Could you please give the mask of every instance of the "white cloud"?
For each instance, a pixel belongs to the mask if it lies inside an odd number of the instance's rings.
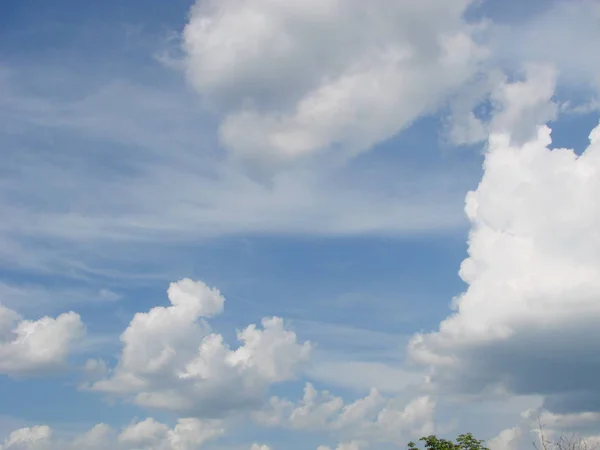
[[[525,80],[509,83],[503,83],[492,93],[491,98],[493,104],[497,105],[498,111],[493,115],[490,126],[491,133],[503,133],[509,135],[511,139],[521,144],[535,138],[535,133],[538,125],[556,119],[557,105],[551,100],[554,94],[556,81],[556,72],[553,67],[541,64],[530,64],[524,67]]]
[[[109,445],[109,443],[114,441],[116,434],[114,430],[106,424],[101,423],[96,425],[91,429],[82,435],[75,437],[70,445],[73,449],[94,450],[105,450]]]
[[[557,74],[556,69],[548,64],[530,63],[521,68],[521,80],[509,82],[507,77],[496,71],[486,75],[476,85],[466,87],[451,103],[451,110],[448,120],[448,136],[451,142],[458,145],[478,143],[487,139],[490,133],[507,133],[515,143],[522,144],[535,137],[538,125],[556,119],[559,108],[552,99],[555,91]],[[478,105],[489,103],[490,112],[478,116],[475,112]]]
[[[489,113],[483,106],[490,98],[491,93],[506,82],[506,76],[502,71],[496,69],[481,73],[470,83],[461,87],[449,100],[447,116],[445,120],[445,137],[452,145],[473,145],[484,141],[489,133]]]
[[[350,441],[348,442],[343,442],[336,446],[336,450],[360,450],[367,447],[368,446],[364,443],[357,441]],[[331,448],[327,446],[320,446],[316,449],[319,450],[331,450]]]
[[[340,397],[335,396],[327,391],[318,391],[308,382],[304,390],[304,397],[297,403],[276,397],[272,398],[266,408],[253,414],[255,421],[264,426],[275,426],[304,431],[324,431],[340,437],[345,440],[391,443],[398,442],[405,438],[419,437],[432,433],[434,429],[433,421],[436,401],[427,396],[417,397],[407,403],[395,398],[386,398],[373,388],[368,395],[348,404]]]
[[[503,430],[496,436],[486,442],[486,446],[492,450],[517,450],[523,433],[522,429],[518,427],[511,427]]]
[[[136,447],[143,446],[148,449],[181,450],[191,450],[201,448],[204,444],[221,436],[225,433],[224,429],[219,421],[203,421],[192,418],[180,419],[173,429],[169,429],[166,425],[157,422],[152,419],[146,419],[145,421],[130,425],[119,434],[118,441],[123,445]]]
[[[450,124],[448,136],[451,142],[458,145],[479,143],[485,140],[489,132],[489,123],[480,116],[482,103],[487,100],[495,101],[494,97],[502,93],[503,78],[509,73],[512,77],[523,71],[523,65],[535,66],[548,65],[556,68],[554,75],[547,71],[537,72],[547,80],[540,79],[536,85],[538,94],[543,94],[556,79],[559,86],[560,114],[589,114],[599,109],[598,96],[600,89],[600,67],[597,58],[591,57],[595,51],[595,44],[600,38],[600,8],[594,0],[549,1],[538,13],[524,18],[512,8],[503,8],[515,17],[504,25],[490,20],[478,36],[489,50],[489,57],[473,82],[463,85],[450,102]],[[524,86],[513,85],[511,89],[515,95],[537,95],[534,90]],[[485,15],[488,4],[483,1],[478,9]],[[548,120],[553,119],[557,110],[547,109]],[[511,129],[513,138],[518,138],[516,129]],[[491,8],[500,8],[499,3]],[[577,23],[576,28],[571,25]]]
[[[115,251],[123,256],[130,241],[177,240],[236,233],[397,234],[443,229],[460,225],[450,200],[462,186],[453,181],[459,172],[445,169],[415,174],[409,166],[383,174],[379,165],[370,177],[357,168],[293,167],[276,174],[267,186],[226,164],[199,155],[214,144],[193,130],[203,118],[192,108],[161,110],[167,105],[181,104],[183,99],[125,85],[111,86],[76,103],[35,98],[21,103],[10,88],[0,101],[19,126],[2,120],[6,129],[54,129],[75,136],[111,141],[100,153],[81,149],[81,161],[60,149],[56,160],[30,153],[12,160],[15,169],[0,191],[8,215],[0,226],[0,257],[26,265],[47,267],[68,248],[78,257],[91,248],[104,256]],[[523,82],[488,80],[458,109],[466,119],[453,138],[473,143],[492,133],[482,184],[468,197],[467,212],[473,225],[468,257],[460,271],[470,289],[456,301],[457,314],[442,323],[439,332],[416,336],[410,344],[413,358],[432,367],[432,383],[452,391],[546,393],[549,407],[578,412],[545,414],[553,426],[573,427],[597,421],[600,398],[596,384],[599,276],[598,141],[579,159],[566,150],[550,151],[546,129],[537,130],[536,125],[555,118],[554,84],[562,76],[541,65],[528,65]],[[195,5],[185,35],[189,79],[220,119],[220,140],[236,156],[278,161],[330,151],[351,157],[386,139],[437,108],[472,77],[485,53],[471,41],[472,30],[461,17],[470,1],[351,1],[205,1]],[[278,318],[267,318],[238,332],[239,346],[231,349],[220,334],[214,333],[206,320],[223,312],[224,298],[217,290],[187,278],[168,287],[169,306],[136,314],[121,337],[123,348],[114,369],[98,358],[85,364],[91,389],[130,400],[139,405],[190,414],[172,428],[152,419],[133,423],[119,433],[102,423],[70,442],[55,440],[48,426],[17,430],[0,446],[2,450],[37,448],[183,450],[200,448],[223,433],[222,422],[197,419],[260,406],[271,385],[297,378],[311,350]],[[356,450],[371,442],[392,442],[433,432],[434,397],[421,396],[408,403],[382,396],[377,389],[353,403],[308,385],[299,404],[276,398],[255,417],[262,424],[332,434],[341,442],[337,450]],[[13,375],[54,367],[64,361],[82,326],[75,312],[31,322],[0,306],[0,370]],[[383,391],[403,390],[414,373],[372,361],[332,360],[314,369],[310,376],[353,388],[377,385]],[[104,149],[115,144],[138,147],[129,160],[117,160],[126,176],[79,171],[97,156],[111,159]],[[512,449],[524,430],[509,427],[492,441],[494,450]],[[480,121],[471,111],[490,91],[495,110],[490,122]],[[37,238],[62,251],[26,251]],[[587,58],[582,74],[596,75],[597,58]],[[269,450],[267,445],[254,444],[251,450]],[[73,268],[88,270],[80,258]],[[113,115],[125,103],[131,108]],[[582,52],[573,38],[569,45]]]
[[[311,379],[359,391],[375,387],[382,393],[400,393],[405,391],[407,387],[419,385],[424,377],[424,373],[409,370],[396,361],[384,361],[378,362],[374,361],[346,360],[334,359],[335,355],[324,354],[321,361],[314,363],[307,373]]]
[[[185,90],[122,81],[137,77],[136,73],[109,74],[101,71],[82,73],[89,61],[53,72],[65,85],[76,86],[67,98],[55,95],[43,74],[49,70],[48,66],[6,67],[0,78],[2,104],[0,121],[6,131],[0,144],[7,153],[7,173],[0,190],[6,218],[0,226],[0,264],[88,276],[140,253],[122,247],[141,242],[153,244],[235,234],[276,233],[335,235],[374,234],[403,235],[463,226],[456,204],[471,182],[459,164],[417,171],[402,162],[383,175],[383,164],[371,172],[362,166],[329,172],[322,167],[284,172],[269,187],[225,164],[215,163],[212,123]],[[430,78],[421,76],[421,68],[432,77],[441,77],[424,96],[434,95],[459,72],[441,69],[436,62],[436,33],[471,33],[461,18],[467,0],[413,2],[403,1],[391,7],[385,2],[328,2],[245,2],[204,2],[195,9],[187,31],[190,44],[191,77],[199,90],[230,117],[242,117],[248,112],[266,126],[273,122],[284,133],[305,135],[324,142],[336,138],[349,118],[336,116],[326,121],[299,123],[304,99],[318,98],[323,86],[369,76],[368,69],[343,78],[354,60],[376,60],[370,69],[401,73],[394,81],[418,78],[418,89],[425,88]],[[581,56],[594,41],[593,2],[561,2],[575,20],[562,20],[564,13],[555,8],[534,51],[509,57],[516,65],[532,59],[541,43],[553,52],[562,45],[546,45],[557,27],[572,37],[562,55],[586,65],[585,73],[595,73],[596,58]],[[405,112],[427,107],[419,96],[416,106],[404,98],[385,110],[368,102],[390,100],[399,92],[391,88],[389,96],[370,98],[364,89],[353,90],[349,100],[359,109],[368,107],[367,119],[349,129],[365,138],[385,135],[387,129],[401,129],[407,116],[396,113],[395,107]],[[414,64],[390,69],[377,49],[410,46],[420,49],[425,41],[427,49]],[[477,125],[459,139],[478,140],[486,133]],[[53,132],[54,152],[42,152],[48,130]],[[520,38],[505,48],[518,49],[529,46],[533,40]],[[251,28],[257,22],[238,21],[246,13],[270,26]],[[269,39],[270,34],[288,36],[292,47],[276,50],[286,39]],[[562,73],[570,65],[550,57]],[[111,161],[112,172],[101,164],[88,164],[92,161]],[[254,110],[243,105],[247,96],[253,97]],[[512,29],[498,41],[520,34]],[[351,138],[348,149],[365,140]],[[123,275],[125,271],[111,270],[109,276]],[[256,53],[246,50],[256,43]],[[215,9],[226,11],[217,18]],[[307,26],[315,33],[301,32]],[[241,52],[246,58],[231,58]],[[104,66],[94,60],[94,69]],[[237,33],[226,32],[233,25]],[[81,85],[99,87],[86,90]],[[244,143],[254,144],[244,135]],[[342,4],[343,14],[335,13]],[[365,8],[371,9],[364,21]]]
[[[144,420],[130,425],[119,434],[118,440],[122,443],[139,446],[148,446],[160,440],[165,438],[169,430],[168,426],[158,422],[151,418],[148,418]]]
[[[209,288],[203,283],[185,279],[169,285],[168,296],[172,306],[152,308],[148,313],[137,313],[121,337],[124,346],[118,363],[109,377],[92,383],[91,389],[130,397],[139,405],[204,416],[218,416],[231,411],[259,405],[269,385],[294,379],[310,354],[310,343],[298,343],[294,332],[287,330],[282,319],[274,317],[262,319],[262,329],[253,324],[237,333],[241,345],[234,349],[225,344],[222,336],[212,332],[205,319],[222,311],[224,299],[218,290]],[[91,362],[87,365],[95,370],[101,363]]]
[[[55,318],[49,317],[43,317],[37,320],[24,320],[17,312],[0,305],[0,373],[6,374],[10,376],[18,376],[39,374],[56,369],[64,364],[69,353],[78,339],[84,335],[85,329],[79,315],[73,312],[64,313]]]
[[[573,448],[582,450],[595,448],[600,442],[598,432],[600,432],[598,425],[600,418],[600,413],[588,412],[564,414],[556,414],[539,407],[521,412],[520,420],[517,425],[503,430],[496,436],[487,441],[488,447],[492,450],[520,450],[532,447],[532,442],[537,443],[537,448],[560,449],[566,449]]]
[[[469,238],[469,256],[461,265],[460,276],[470,287],[454,301],[455,313],[441,323],[438,332],[416,334],[408,347],[413,360],[431,366],[431,384],[447,391],[496,393],[545,394],[547,407],[561,413],[600,409],[600,395],[595,375],[600,367],[595,356],[599,350],[600,335],[596,324],[600,319],[600,305],[597,300],[600,295],[600,236],[597,231],[600,221],[600,209],[597,194],[600,188],[600,125],[590,133],[590,145],[580,157],[568,149],[550,149],[550,129],[544,126],[538,128],[537,137],[521,145],[514,143],[512,129],[522,130],[521,113],[533,105],[543,105],[551,85],[548,77],[537,77],[542,83],[517,84],[505,90],[507,103],[501,127],[490,135],[482,179],[477,189],[467,195],[465,210],[472,226]],[[531,123],[531,116],[526,114],[525,121]]]
[[[45,425],[19,429],[12,432],[1,446],[0,450],[105,450],[109,448],[117,450],[198,450],[205,447],[205,444],[218,438],[224,434],[223,424],[218,421],[203,421],[191,418],[179,419],[173,428],[149,418],[139,422],[135,422],[124,428],[120,433],[105,424],[98,424],[88,431],[69,439],[54,437],[51,428]]]
[[[52,430],[47,426],[36,426],[29,428],[24,428],[13,431],[0,447],[1,450],[45,450],[49,448],[49,441],[52,435]]]
[[[451,92],[470,78],[485,53],[471,40],[472,27],[462,19],[470,0],[402,2],[325,0],[317,2],[260,0],[252,3],[231,0],[227,1],[199,1],[192,9],[190,19],[184,31],[184,48],[187,53],[187,71],[191,82],[209,104],[224,114],[219,133],[222,143],[237,156],[275,160],[308,155],[335,148],[344,155],[356,154],[395,134],[421,115],[435,111]]]
[[[556,430],[569,430],[597,428],[600,421],[600,412],[582,412],[562,414],[553,413],[546,410],[541,411],[541,413],[534,410],[524,412],[523,417],[531,421],[535,420],[541,422],[545,428]]]

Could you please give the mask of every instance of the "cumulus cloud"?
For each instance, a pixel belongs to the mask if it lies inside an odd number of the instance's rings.
[[[554,104],[546,104],[546,121],[554,119],[558,111],[562,114],[586,114],[599,111],[600,68],[597,58],[588,57],[594,53],[594,43],[600,39],[600,29],[598,25],[600,10],[598,3],[592,0],[555,1],[537,5],[539,13],[526,17],[515,18],[506,24],[500,24],[491,19],[478,36],[489,50],[489,57],[475,78],[462,86],[451,99],[447,134],[450,142],[457,145],[474,144],[485,141],[493,128],[489,120],[503,103],[502,99],[506,94],[513,95],[513,101],[524,95],[522,100],[531,103],[527,97],[536,95],[547,96],[547,92],[554,93],[553,84],[557,82],[562,89],[559,96],[560,110]],[[538,78],[534,87],[516,84],[507,84],[507,74],[516,75],[523,71],[523,63],[529,67],[525,70]],[[522,136],[517,128],[511,128],[512,137],[524,141],[533,136]],[[485,16],[488,12],[484,1],[476,10]],[[547,70],[539,70],[540,65],[550,65],[556,69],[553,73]],[[511,92],[503,92],[506,85]],[[541,111],[529,110],[536,114]],[[502,8],[507,11],[514,8]]]
[[[16,312],[0,304],[0,373],[12,376],[34,375],[57,369],[66,362],[67,357],[75,342],[85,334],[85,328],[79,315],[73,312],[64,313],[55,318],[49,317],[43,317],[37,320],[25,320]]]
[[[312,384],[306,383],[303,397],[298,403],[272,396],[268,406],[253,414],[256,422],[265,426],[275,426],[304,431],[322,431],[331,433],[356,444],[360,441],[391,443],[398,442],[405,438],[426,435],[434,431],[433,423],[435,408],[435,401],[427,396],[418,397],[406,403],[396,398],[386,398],[375,389],[371,390],[368,395],[348,404],[341,397],[335,396],[327,391],[317,391]]]
[[[598,424],[600,420],[600,412],[585,412],[561,414],[553,413],[542,408],[525,410],[521,413],[519,422],[514,426],[503,430],[496,436],[486,441],[491,450],[517,450],[525,448],[531,448],[531,442],[538,442],[538,448],[577,448],[582,450],[595,448],[600,442]]]
[[[362,442],[356,441],[350,441],[348,442],[343,442],[336,446],[336,450],[360,450],[366,447],[366,444]],[[316,449],[319,450],[331,450],[331,447],[325,446],[320,446]]]
[[[102,423],[95,426],[87,432],[69,439],[62,439],[53,436],[52,429],[46,425],[20,429],[13,431],[0,447],[0,450],[104,450],[108,448],[120,450],[197,450],[204,448],[205,444],[222,436],[225,431],[221,422],[217,421],[202,421],[198,419],[188,418],[179,419],[175,425],[171,428],[167,425],[149,418],[142,421],[132,423],[119,432]]]
[[[262,319],[261,327],[251,325],[236,334],[241,344],[235,350],[228,346],[221,335],[213,332],[205,319],[223,311],[224,299],[218,290],[207,286],[202,282],[184,279],[170,285],[167,293],[171,306],[153,308],[148,313],[137,313],[121,336],[123,347],[118,363],[108,377],[94,382],[89,386],[92,390],[127,396],[139,405],[204,416],[219,416],[230,411],[259,405],[267,389],[273,384],[294,379],[309,356],[311,347],[309,342],[298,343],[294,332],[287,329],[282,319],[274,317]],[[104,368],[101,363],[94,361],[87,363],[91,369]]]
[[[491,133],[503,133],[509,135],[512,140],[521,144],[535,137],[536,127],[541,123],[546,123],[556,118],[557,106],[552,100],[556,84],[556,70],[551,66],[544,64],[528,64],[524,70],[524,80],[510,83],[502,83],[491,95],[492,104],[496,105],[497,111],[492,117],[490,127]]]
[[[131,425],[127,428],[119,435],[118,440],[121,444],[135,448],[142,446],[152,449],[179,450],[191,450],[201,448],[204,444],[221,436],[224,434],[224,429],[219,421],[203,421],[193,418],[186,418],[184,419],[179,419],[177,424],[171,429],[167,426],[157,422],[152,419],[147,419],[143,422]]]
[[[471,77],[486,53],[472,40],[473,27],[465,22],[463,15],[471,0],[388,2],[384,0],[365,2],[357,0],[287,1],[262,0],[250,3],[237,0],[219,1],[197,1],[183,35],[188,78],[207,103],[221,114],[220,137],[223,145],[238,156],[276,160],[293,158],[333,149],[345,155],[356,154],[395,134],[421,115],[435,111],[451,92]]]
[[[4,443],[0,446],[0,450],[45,450],[49,448],[50,441],[52,434],[52,430],[47,426],[43,425],[29,428],[24,428],[13,431],[4,441]]]
[[[463,261],[459,273],[469,288],[453,302],[454,313],[442,322],[437,332],[416,334],[408,346],[412,360],[431,367],[431,386],[448,392],[542,394],[547,408],[558,413],[600,411],[600,393],[597,382],[600,365],[596,356],[600,350],[600,334],[597,324],[600,319],[600,234],[600,204],[597,200],[600,184],[600,125],[590,132],[590,146],[580,155],[569,149],[551,149],[550,129],[546,126],[537,127],[537,136],[522,144],[516,144],[511,131],[522,127],[519,112],[528,111],[531,104],[542,104],[549,91],[549,77],[541,77],[542,84],[519,84],[507,88],[507,106],[499,128],[490,135],[482,179],[477,189],[467,195],[465,210],[471,224],[467,259]]]
[[[521,428],[517,427],[511,427],[503,430],[496,436],[486,442],[486,446],[492,450],[516,450],[520,443],[523,434]]]

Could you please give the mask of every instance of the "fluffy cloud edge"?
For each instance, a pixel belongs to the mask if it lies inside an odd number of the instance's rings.
[[[145,313],[137,313],[121,336],[123,346],[117,365],[109,369],[102,361],[90,360],[86,365],[89,374],[97,374],[96,378],[83,387],[90,390],[126,398],[141,406],[206,417],[226,415],[235,411],[259,406],[272,385],[295,380],[301,373],[311,354],[311,342],[298,342],[295,332],[289,330],[283,319],[276,317],[263,318],[260,327],[253,324],[237,332],[239,346],[231,348],[220,334],[213,332],[206,318],[222,312],[225,299],[217,289],[210,288],[203,282],[184,279],[170,285],[167,293],[171,306],[154,307]]]
[[[78,340],[85,335],[86,329],[79,315],[73,311],[61,314],[54,318],[46,316],[36,320],[25,320],[17,312],[5,307],[0,304],[0,373],[13,377],[34,376],[39,376],[65,367],[69,355]]]

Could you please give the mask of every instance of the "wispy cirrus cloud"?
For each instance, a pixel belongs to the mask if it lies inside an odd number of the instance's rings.
[[[397,170],[385,169],[386,177],[374,167],[364,168],[357,164],[341,167],[318,164],[302,165],[276,173],[268,180],[257,178],[240,166],[227,163],[209,130],[198,126],[205,114],[185,90],[169,90],[127,82],[112,82],[93,92],[85,92],[72,99],[60,99],[23,92],[18,83],[28,75],[15,69],[2,78],[2,88],[6,93],[1,115],[8,132],[3,135],[4,163],[0,193],[6,218],[0,226],[4,262],[37,270],[52,267],[84,272],[90,269],[91,255],[126,258],[121,246],[145,243],[183,242],[220,236],[262,234],[353,235],[374,234],[397,235],[443,231],[462,227],[463,221],[460,213],[461,193],[469,183],[462,173],[475,169],[437,165],[430,172],[417,174],[409,161]]]

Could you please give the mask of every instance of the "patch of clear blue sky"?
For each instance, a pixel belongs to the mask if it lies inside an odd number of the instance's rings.
[[[485,17],[491,19],[496,23],[501,24],[513,24],[526,21],[539,14],[551,8],[553,4],[562,0],[529,0],[525,1],[517,0],[482,0],[475,2],[468,12],[467,17],[475,19]]]
[[[203,280],[222,289],[229,299],[226,313],[214,323],[231,340],[234,328],[254,322],[266,315],[278,315],[295,320],[311,320],[371,329],[404,335],[422,329],[432,329],[447,315],[450,299],[464,288],[456,273],[465,254],[466,228],[448,234],[415,236],[404,238],[359,237],[327,238],[255,236],[238,236],[165,248],[158,244],[149,246],[138,263],[113,268],[131,273],[143,269],[148,257],[155,258],[155,270]],[[67,66],[74,76],[66,83],[48,81],[56,96],[69,96],[70,83],[78,74],[97,72],[99,76],[88,79],[82,75],[78,88],[86,90],[89,84],[124,78],[154,83],[173,83],[175,78],[167,76],[152,57],[152,52],[171,30],[179,30],[185,23],[191,0],[148,1],[97,0],[5,0],[0,3],[0,66],[32,67],[40,71],[39,77],[51,76],[53,69]],[[83,422],[125,423],[141,412],[130,406],[109,407],[98,396],[75,391],[73,374],[63,377],[15,382],[0,378],[0,415],[10,415],[34,422],[53,418],[56,422],[69,421],[77,410],[77,419]],[[400,136],[378,146],[375,151],[358,159],[352,164],[408,163],[421,170],[459,161],[470,169],[465,171],[465,189],[474,188],[480,175],[481,156],[477,148],[459,150],[443,148],[439,139],[439,118],[422,119]],[[76,306],[92,332],[116,334],[122,330],[134,313],[166,302],[167,278],[158,277],[140,282],[97,277],[87,282],[99,287],[109,286],[124,296],[115,312],[115,304]],[[549,5],[548,0],[522,1],[487,0],[482,12],[501,21],[516,20],[523,11],[530,15]],[[48,276],[2,269],[0,278],[17,284],[37,283],[51,287],[86,285],[65,275]],[[585,117],[558,124],[554,134],[556,145],[580,135],[582,148],[590,127]],[[408,162],[397,149],[415,147]],[[114,356],[115,348],[110,346],[103,351],[106,357]]]
[[[110,45],[114,29],[120,27],[139,27],[150,32],[158,34],[170,30],[180,30],[187,21],[189,7],[193,4],[193,0],[174,0],[167,2],[156,0],[145,1],[141,0],[123,2],[119,0],[109,0],[98,2],[91,0],[60,0],[53,2],[46,2],[42,0],[4,0],[0,6],[0,30],[4,50],[11,48],[16,53],[30,52],[34,53],[47,52],[54,48],[58,53],[84,45],[87,52],[110,52],[116,49]],[[79,38],[76,43],[72,39],[73,33],[77,33]],[[80,31],[87,28],[89,34],[80,35]],[[40,41],[39,37],[48,38]]]

